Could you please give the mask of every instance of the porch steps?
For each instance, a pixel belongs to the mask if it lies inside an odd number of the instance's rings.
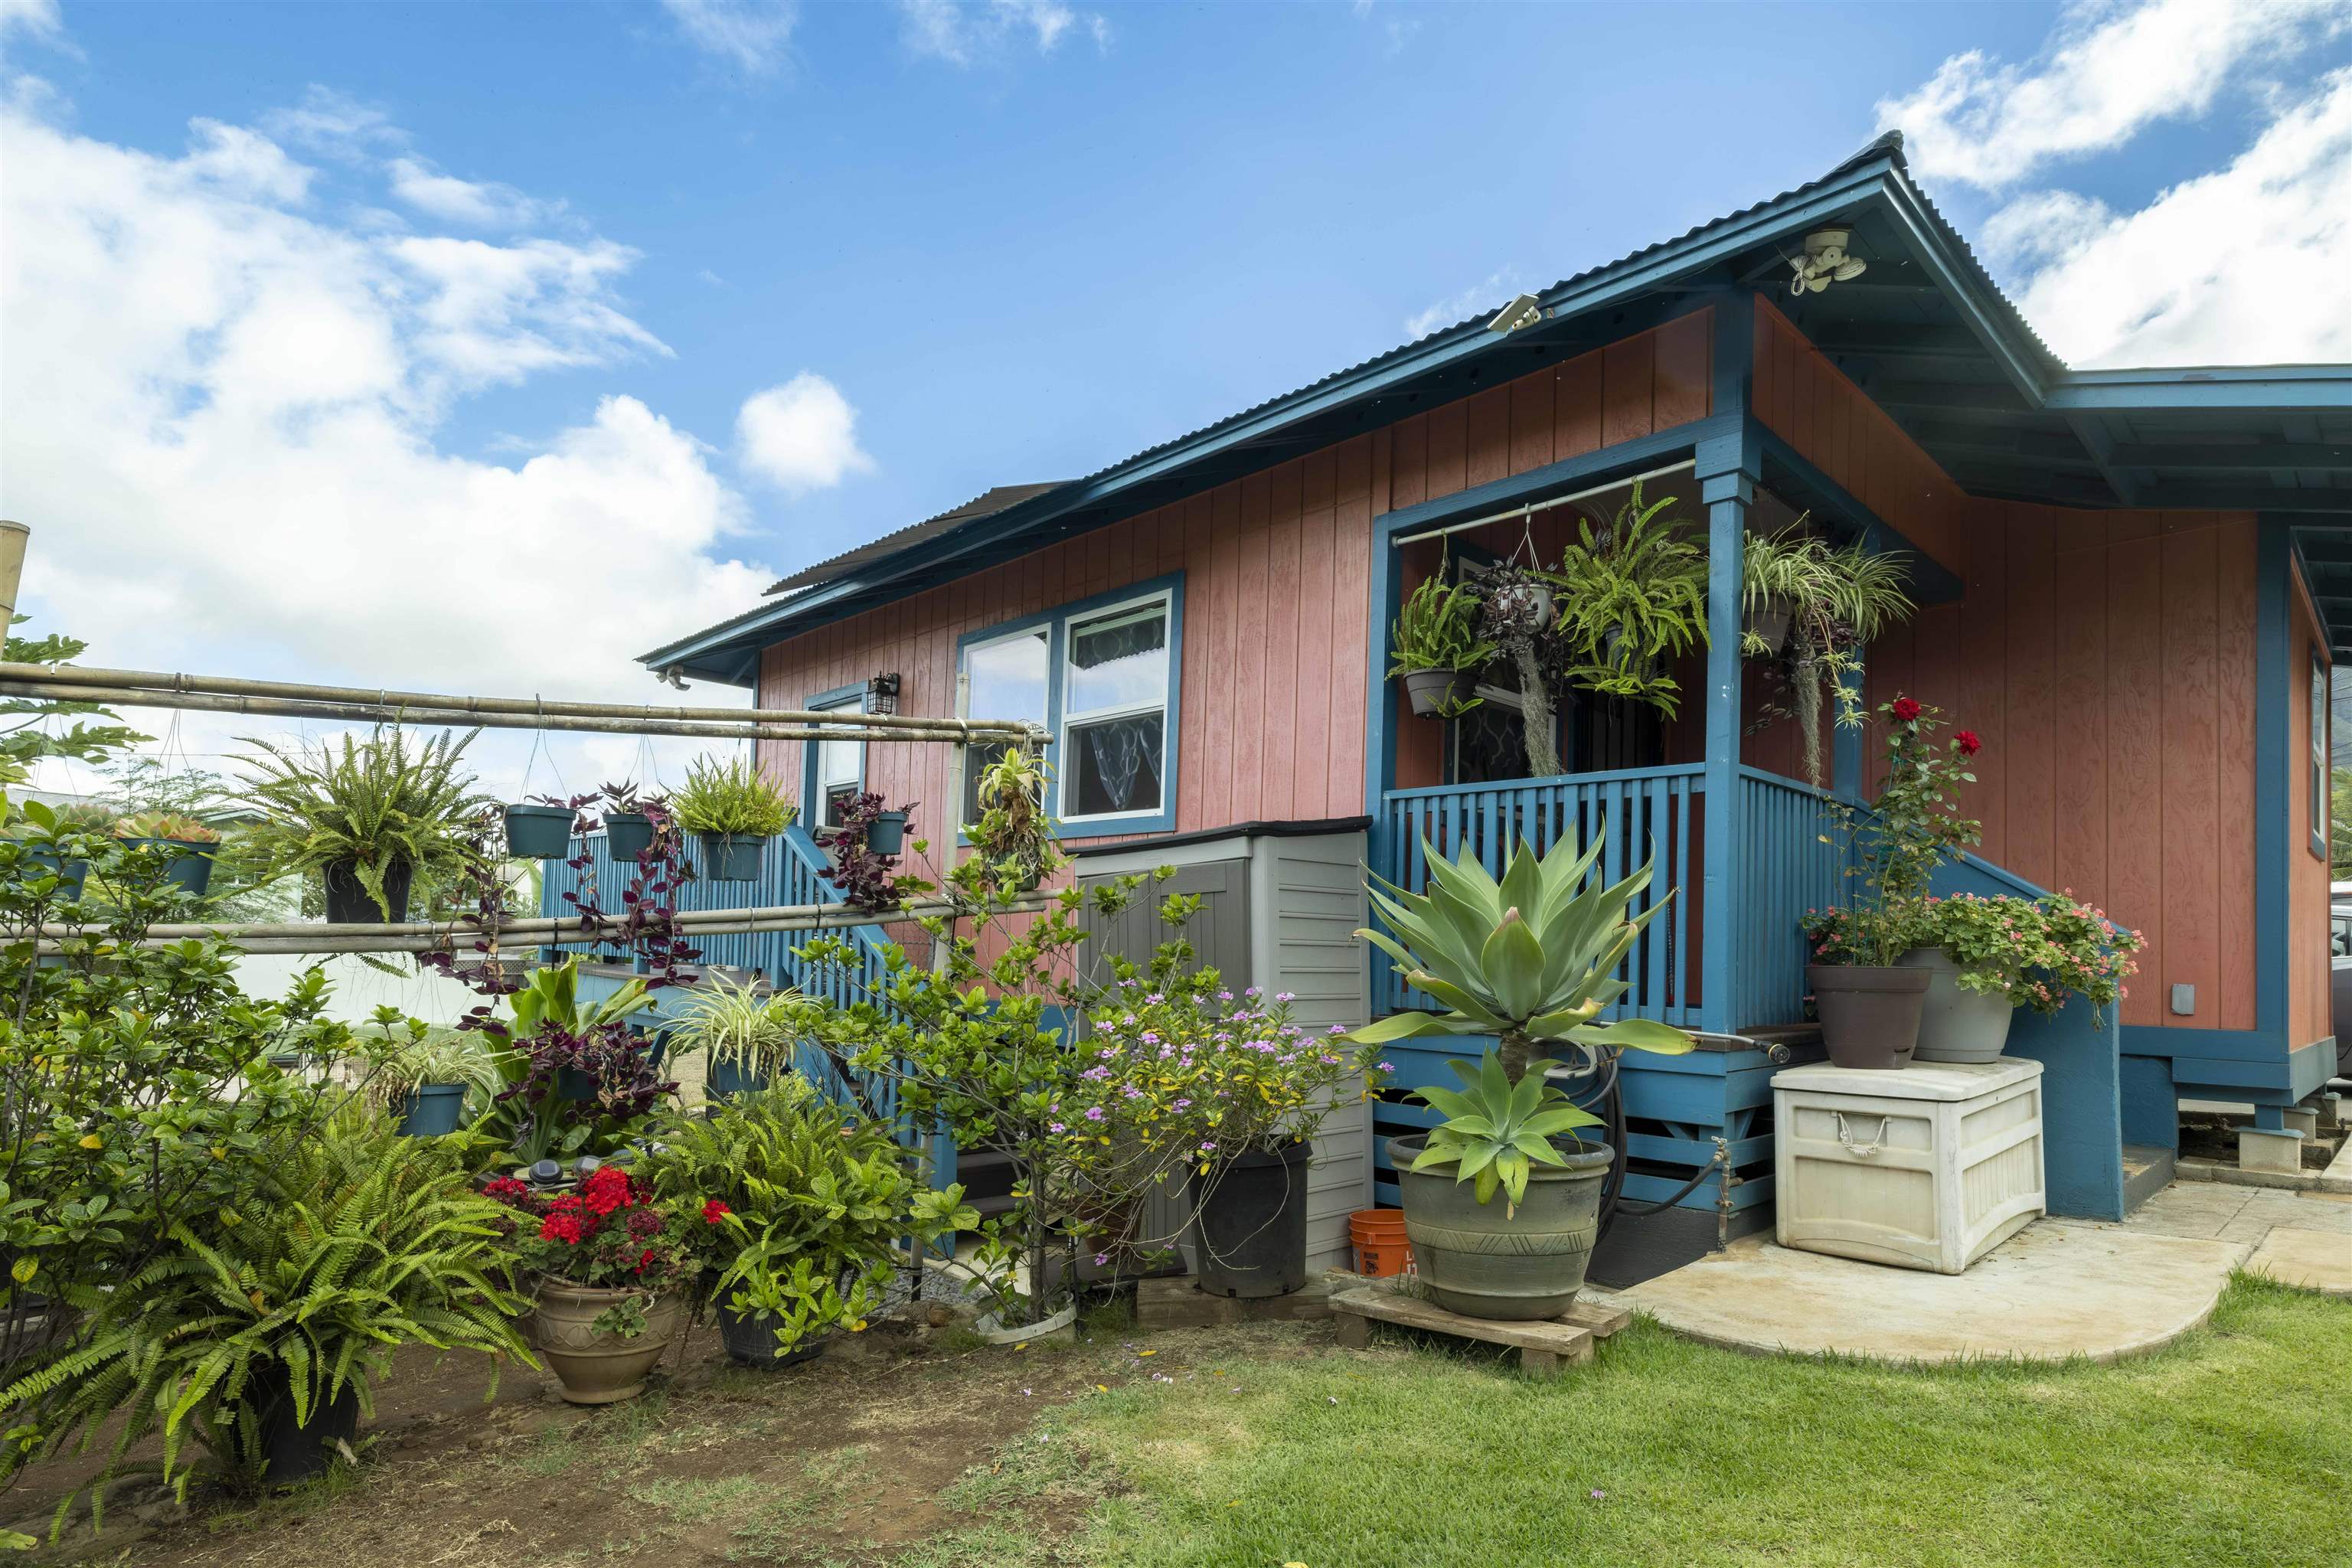
[[[2126,1216],[2171,1183],[2177,1173],[2174,1151],[2153,1146],[2126,1144],[2122,1150],[2124,1182],[2124,1206]]]

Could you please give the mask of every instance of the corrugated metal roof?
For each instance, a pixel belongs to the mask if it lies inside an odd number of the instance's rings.
[[[842,574],[852,568],[940,533],[962,521],[995,514],[1010,507],[1062,487],[1066,481],[1042,482],[996,486],[971,500],[782,578],[763,593],[773,596],[791,590],[820,584]]]

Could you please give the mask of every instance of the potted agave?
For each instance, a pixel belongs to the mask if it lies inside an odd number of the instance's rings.
[[[1549,1081],[1558,1061],[1535,1056],[1537,1047],[1570,1049],[1596,1066],[1601,1053],[1628,1047],[1676,1055],[1693,1048],[1689,1034],[1649,1019],[1597,1020],[1626,990],[1615,972],[1643,927],[1666,905],[1663,899],[1637,916],[1631,907],[1651,882],[1653,863],[1610,885],[1592,875],[1606,831],[1580,853],[1571,837],[1541,856],[1523,841],[1498,883],[1466,846],[1452,863],[1423,840],[1433,891],[1418,895],[1375,879],[1367,889],[1388,930],[1358,932],[1390,954],[1406,982],[1450,1007],[1446,1013],[1401,1012],[1352,1032],[1353,1040],[1371,1046],[1430,1035],[1486,1037],[1496,1041],[1477,1064],[1450,1062],[1464,1088],[1420,1091],[1445,1119],[1424,1138],[1392,1138],[1388,1148],[1398,1173],[1407,1237],[1430,1298],[1447,1310],[1483,1319],[1529,1320],[1559,1315],[1580,1289],[1597,1233],[1600,1190],[1616,1152],[1577,1133],[1595,1121]]]
[[[165,870],[166,880],[193,898],[202,898],[208,885],[223,835],[194,816],[163,812],[148,812],[127,816],[114,824],[113,836],[131,847],[162,847],[175,851]]]
[[[757,880],[767,840],[783,832],[796,816],[796,805],[747,759],[739,758],[724,763],[703,758],[689,765],[687,784],[673,799],[680,828],[698,837],[703,874],[718,880]]]
[[[1474,690],[1476,674],[1496,653],[1496,644],[1479,636],[1480,599],[1466,584],[1447,584],[1443,571],[1423,580],[1402,605],[1392,629],[1391,677],[1402,677],[1412,711],[1417,716],[1453,718],[1478,705]]]
[[[654,1198],[619,1165],[604,1164],[586,1176],[573,1192],[544,1195],[515,1177],[488,1182],[483,1192],[515,1211],[514,1247],[518,1263],[533,1276],[530,1340],[558,1378],[562,1396],[571,1404],[597,1405],[624,1401],[642,1392],[647,1375],[690,1317],[697,1283],[719,1254],[728,1206],[720,1200],[688,1194]]]

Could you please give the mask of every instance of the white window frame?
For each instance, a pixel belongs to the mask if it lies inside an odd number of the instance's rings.
[[[1049,649],[1049,706],[1059,710],[1053,724],[1057,741],[1074,748],[1058,770],[1059,819],[1063,824],[1090,826],[1156,818],[1166,813],[1174,785],[1162,773],[1160,800],[1150,808],[1080,816],[1069,810],[1075,774],[1075,725],[1132,717],[1158,709],[1162,714],[1162,760],[1174,755],[1171,728],[1174,722],[1175,657],[1174,594],[1164,587],[1125,600],[1094,605],[1058,618]],[[1072,632],[1078,626],[1110,620],[1156,606],[1165,627],[1161,651],[1163,662],[1162,689],[1158,701],[1073,712],[1066,705]]]
[[[985,649],[1024,640],[1036,640],[1044,645],[1042,707],[1033,721],[1049,729],[1055,699],[1055,626],[1048,620],[965,644],[958,654],[956,717],[968,721],[973,718],[970,692],[973,656]],[[976,768],[977,743],[966,750],[964,762],[967,773],[955,809],[959,816],[968,815],[974,781],[971,774]],[[979,717],[993,720],[1009,716],[992,712]],[[1030,715],[1010,715],[1018,719],[1030,719]]]
[[[832,789],[845,782],[856,794],[865,792],[867,759],[866,741],[844,738],[836,740],[815,740],[809,742],[815,750],[811,764],[815,797],[814,820],[809,825],[812,832],[833,826],[829,820],[829,801]],[[846,780],[830,780],[825,776],[824,761],[827,747],[837,745],[854,748],[856,773]],[[844,697],[831,702],[813,705],[812,711],[865,711],[863,693]]]

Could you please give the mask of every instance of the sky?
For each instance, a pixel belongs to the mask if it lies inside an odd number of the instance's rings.
[[[635,654],[751,606],[773,577],[1010,482],[1077,477],[1470,314],[1818,176],[1887,126],[1906,131],[1915,173],[2061,356],[2083,366],[2352,360],[2352,0],[2115,0],[2073,5],[1079,5],[1062,0],[247,5],[0,0],[0,511],[36,529],[20,610],[91,642],[88,663],[489,693],[658,700]],[[689,746],[486,734],[476,749],[487,784],[510,796],[679,768]],[[140,715],[173,753],[212,767],[253,724]]]

